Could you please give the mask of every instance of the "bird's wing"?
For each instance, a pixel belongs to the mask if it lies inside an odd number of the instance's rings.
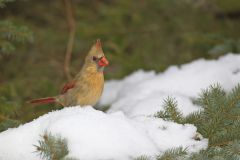
[[[63,94],[67,92],[67,91],[75,86],[76,82],[77,81],[72,80],[74,81],[71,81],[65,84],[60,93]]]

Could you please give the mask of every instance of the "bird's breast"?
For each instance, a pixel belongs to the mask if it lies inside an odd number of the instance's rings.
[[[80,88],[78,96],[76,97],[77,99],[77,101],[81,106],[86,105],[90,105],[94,106],[98,101],[100,98],[101,97],[104,85],[104,78],[102,73],[97,73],[93,74],[85,75],[81,81],[80,79],[78,86],[79,84]]]

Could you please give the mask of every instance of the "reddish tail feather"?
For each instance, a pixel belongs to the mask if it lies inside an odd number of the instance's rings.
[[[44,104],[55,103],[56,101],[57,100],[53,97],[48,97],[46,98],[35,99],[30,101],[29,102],[29,103],[36,104]]]

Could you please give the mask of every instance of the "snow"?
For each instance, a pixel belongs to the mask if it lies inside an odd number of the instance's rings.
[[[129,117],[133,117],[143,115],[151,115],[162,109],[163,100],[167,98],[168,96],[173,97],[178,101],[179,110],[183,112],[184,116],[192,112],[199,110],[199,107],[193,104],[192,99],[197,97],[201,92],[204,89],[214,84],[220,84],[226,91],[230,91],[236,84],[240,82],[240,55],[228,54],[228,55],[221,57],[217,60],[208,60],[200,59],[187,64],[181,65],[180,67],[176,66],[172,66],[162,73],[156,73],[152,71],[148,72],[141,70],[135,72],[122,80],[112,80],[106,83],[102,98],[100,102],[100,106],[110,105],[109,113],[121,110]]]
[[[142,155],[154,155],[169,148],[178,146],[189,147],[190,151],[196,151],[207,146],[207,140],[196,141],[191,137],[195,137],[196,129],[193,125],[181,125],[171,122],[164,121],[160,119],[147,117],[139,117],[135,119],[128,118],[121,112],[106,114],[101,111],[96,110],[89,106],[83,108],[77,107],[70,107],[62,110],[49,113],[31,122],[14,129],[10,129],[0,134],[0,159],[13,160],[21,159],[30,160],[38,160],[39,158],[35,151],[34,145],[38,144],[37,140],[39,140],[41,135],[46,131],[50,132],[54,135],[60,135],[63,137],[67,138],[68,144],[70,151],[69,157],[73,157],[83,159],[112,159],[114,158],[123,160]]]
[[[102,98],[98,106],[110,105],[110,109],[106,113],[97,110],[89,106],[82,107],[78,106],[65,108],[61,110],[51,112],[40,117],[33,121],[15,128],[9,129],[0,134],[0,160],[17,160],[21,159],[30,160],[40,160],[39,156],[35,151],[34,145],[37,145],[41,135],[46,131],[50,132],[54,135],[59,135],[67,139],[69,151],[69,157],[87,160],[91,160],[95,159],[106,160],[112,159],[123,160],[132,159],[142,155],[154,156],[172,147],[187,147],[188,152],[196,152],[207,147],[208,140],[204,138],[199,141],[193,139],[197,133],[196,127],[191,124],[187,124],[183,125],[152,117],[153,114],[162,109],[163,100],[168,96],[175,97],[178,102],[179,109],[186,115],[201,108],[192,103],[192,99],[198,96],[201,91],[210,85],[215,83],[219,83],[228,91],[236,85],[240,79],[240,55],[229,54],[216,60],[208,60],[201,59],[178,67],[174,66],[169,67],[165,72],[159,73],[152,71],[147,72],[140,70],[128,76],[122,80],[113,80],[106,82]]]

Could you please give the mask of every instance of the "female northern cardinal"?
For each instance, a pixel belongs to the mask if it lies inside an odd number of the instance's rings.
[[[82,106],[86,105],[90,105],[94,106],[98,101],[101,96],[103,90],[104,82],[104,77],[103,73],[104,67],[106,67],[109,63],[104,54],[102,49],[100,40],[96,40],[98,41],[93,45],[85,59],[85,62],[82,69],[81,70],[72,81],[66,84],[65,85],[61,91],[61,94],[57,96],[31,100],[30,103],[37,104],[59,103],[63,106],[73,106],[78,105]]]

